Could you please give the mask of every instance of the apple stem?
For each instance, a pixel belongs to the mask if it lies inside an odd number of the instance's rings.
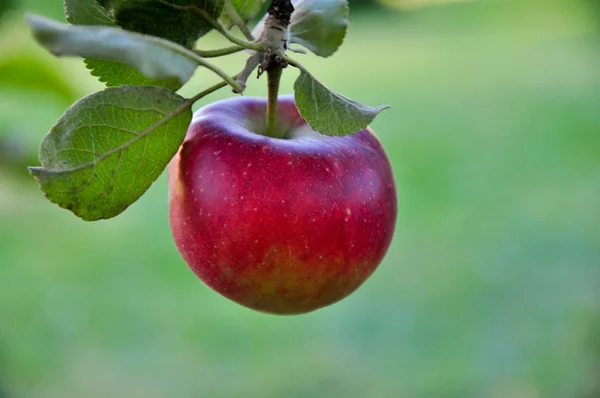
[[[267,119],[267,130],[266,135],[270,137],[277,137],[275,129],[278,100],[278,95],[283,66],[277,62],[272,62],[267,70],[268,90]]]
[[[265,21],[265,28],[259,40],[264,46],[263,55],[259,68],[259,77],[263,70],[267,72],[268,86],[267,125],[266,135],[270,137],[277,137],[277,133],[275,130],[279,88],[282,70],[287,64],[283,59],[287,48],[288,38],[288,30],[294,8],[291,0],[272,0],[268,10],[268,15]]]

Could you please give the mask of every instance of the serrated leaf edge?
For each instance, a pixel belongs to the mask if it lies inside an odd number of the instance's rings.
[[[366,117],[370,120],[365,126],[357,131],[343,134],[329,134],[319,131],[316,127],[312,125],[306,117],[306,113],[298,106],[298,110],[303,119],[316,131],[324,135],[331,136],[342,136],[354,134],[369,126],[369,125],[381,111],[391,108],[391,105],[382,105],[374,108],[360,103],[345,96],[331,89],[324,85],[315,77],[311,73],[304,69],[301,69],[301,73],[296,80],[294,86],[294,96],[297,94],[296,85],[301,78],[303,74],[305,74],[327,89],[330,94],[340,99],[344,102],[349,102],[360,106],[369,108],[369,116]],[[312,92],[314,98],[314,88],[310,87]],[[299,101],[295,100],[297,107]]]
[[[98,24],[98,26],[117,26],[116,22],[114,20],[106,10],[99,4],[93,0],[95,3],[95,8],[97,7],[98,11],[104,16],[106,17],[107,21],[111,21],[111,24]],[[63,0],[63,7],[66,21],[70,24],[77,25],[82,25],[77,23],[72,23],[69,19],[71,18],[72,14],[72,13],[69,9],[67,2],[69,0]]]
[[[154,131],[174,118],[184,111],[192,106],[192,102],[188,100],[184,100],[179,106],[169,113],[164,116],[138,135],[130,140],[127,141],[119,146],[104,153],[90,162],[84,163],[76,167],[68,169],[53,171],[53,172],[58,174],[74,172],[82,170],[86,168],[95,166],[99,162],[114,154],[124,150],[139,140],[146,137]],[[148,87],[163,89],[163,88],[152,86],[142,86],[122,85],[118,87],[110,87],[100,92],[105,92],[109,90],[122,89],[129,87],[137,88]],[[55,170],[53,169],[49,169],[44,166],[36,166],[32,167],[29,167],[30,172],[33,170],[43,169],[48,170]],[[91,98],[88,96],[74,103],[71,108],[85,100]],[[172,93],[169,89],[164,89],[171,93]]]

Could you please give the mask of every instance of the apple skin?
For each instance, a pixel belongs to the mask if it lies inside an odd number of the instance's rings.
[[[353,292],[371,275],[381,262],[392,240],[397,212],[396,188],[389,161],[378,139],[368,128],[354,134],[341,137],[324,136],[311,130],[299,114],[292,97],[280,96],[277,110],[278,130],[287,133],[287,139],[273,138],[259,134],[265,125],[266,99],[242,97],[215,102],[196,112],[182,147],[169,166],[169,219],[175,242],[183,258],[198,277],[217,292],[242,305],[263,312],[277,314],[297,314],[309,312],[336,302]]]

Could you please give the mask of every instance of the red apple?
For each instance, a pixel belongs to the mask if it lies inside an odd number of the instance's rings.
[[[241,305],[263,312],[279,314],[296,314],[309,312],[336,302],[356,290],[380,264],[391,242],[396,218],[396,191],[390,163],[378,139],[368,128],[354,134],[341,137],[326,136],[313,131],[299,114],[292,97],[279,98],[276,133],[280,138],[266,137],[266,99],[243,97],[216,102],[196,112],[183,145],[169,167],[169,213],[172,232],[179,251],[192,270],[211,288]]]

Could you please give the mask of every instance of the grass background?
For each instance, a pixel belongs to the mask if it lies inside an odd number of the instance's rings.
[[[280,317],[251,312],[219,296],[200,283],[178,256],[168,228],[166,180],[164,174],[140,201],[114,220],[88,224],[47,202],[21,165],[35,163],[35,149],[44,134],[72,101],[101,87],[76,60],[55,60],[34,45],[17,13],[5,17],[0,29],[0,137],[4,150],[0,164],[0,384],[9,397],[182,397],[395,397],[489,397],[493,398],[600,397],[600,46],[595,17],[583,2],[572,1],[486,1],[426,8],[407,13],[368,9],[352,15],[352,24],[344,47],[329,60],[307,57],[304,63],[327,85],[368,105],[391,104],[373,125],[390,156],[397,179],[400,212],[394,242],[382,266],[358,292],[336,305],[305,316]],[[60,19],[61,2],[26,0],[22,6]],[[216,81],[202,70],[184,93],[189,95]],[[244,57],[235,55],[220,64],[234,74],[241,66]],[[265,95],[264,82],[250,82],[249,94]],[[287,69],[282,90],[290,92],[296,73]],[[230,95],[225,89],[202,103]],[[217,39],[212,35],[205,40],[217,47]]]

